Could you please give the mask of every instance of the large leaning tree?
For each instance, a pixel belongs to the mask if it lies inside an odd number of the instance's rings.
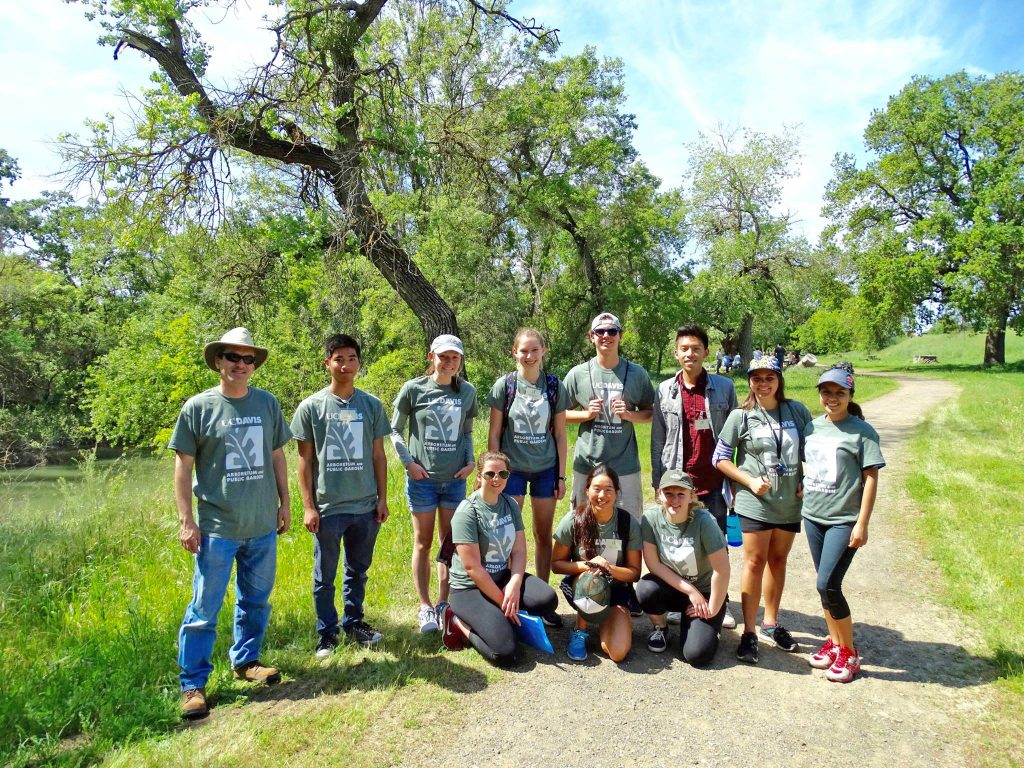
[[[837,156],[826,211],[833,221],[836,240],[853,253],[858,263],[859,288],[876,306],[911,317],[917,312],[951,311],[986,334],[984,365],[1004,364],[1006,327],[1024,330],[1021,305],[1024,282],[1024,76],[1013,71],[990,77],[971,77],[963,71],[941,78],[916,77],[872,116],[863,138],[871,160],[859,169],[851,156]]]
[[[319,199],[323,192],[333,200],[338,222],[334,243],[354,245],[377,269],[416,315],[428,340],[441,333],[457,333],[456,314],[419,267],[375,203],[368,175],[370,157],[431,151],[401,138],[415,132],[415,125],[365,124],[366,104],[372,104],[374,118],[381,118],[377,95],[401,92],[406,85],[400,67],[369,41],[373,27],[383,14],[387,0],[338,1],[289,0],[280,4],[281,17],[269,23],[270,50],[266,61],[226,87],[205,77],[210,54],[191,17],[207,5],[226,6],[209,0],[156,0],[110,3],[105,0],[83,0],[105,31],[100,42],[113,47],[116,57],[132,50],[150,58],[157,68],[157,86],[145,92],[143,106],[129,134],[111,138],[107,125],[96,124],[88,141],[66,140],[65,147],[76,181],[98,182],[105,191],[175,210],[195,219],[223,210],[227,197],[232,158],[242,154],[293,174],[297,199]],[[554,35],[550,32],[512,17],[493,0],[440,1],[443,12],[467,19],[466,46],[471,45],[479,24],[504,24],[514,31],[537,39]],[[406,157],[394,164],[409,167]]]

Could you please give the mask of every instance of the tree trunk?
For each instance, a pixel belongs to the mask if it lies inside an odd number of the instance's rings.
[[[738,347],[741,354],[744,365],[748,367],[752,359],[753,344],[752,341],[752,329],[754,317],[752,313],[746,313],[743,317],[740,328],[738,340]]]
[[[994,365],[1001,365],[1005,364],[1005,349],[1006,315],[1002,315],[1000,319],[995,326],[990,326],[987,331],[985,342],[984,359],[983,366],[988,367]]]

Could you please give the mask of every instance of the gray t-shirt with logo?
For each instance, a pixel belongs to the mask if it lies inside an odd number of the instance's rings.
[[[316,486],[316,502],[320,515],[373,513],[377,502],[377,487],[373,463],[373,442],[390,434],[391,428],[379,399],[356,388],[347,402],[334,394],[327,387],[303,400],[295,411],[290,427],[295,439],[315,445],[317,463]]]
[[[703,508],[695,510],[693,517],[687,522],[679,524],[671,523],[662,506],[651,506],[644,511],[641,524],[643,542],[654,544],[657,548],[660,561],[692,584],[705,595],[710,593],[713,570],[708,556],[726,547],[725,542],[717,523],[709,512]]]
[[[476,390],[470,383],[461,380],[458,392],[450,385],[438,385],[430,375],[405,382],[396,398],[392,416],[392,431],[401,436],[407,422],[409,426],[409,442],[407,447],[400,441],[395,441],[395,448],[404,467],[414,460],[426,470],[431,480],[450,481],[461,468],[473,462],[472,435],[472,421],[477,414]]]
[[[877,432],[862,419],[851,416],[835,424],[823,415],[809,423],[805,430],[805,470],[802,515],[810,520],[827,525],[857,521],[863,490],[862,470],[872,467],[880,468],[885,465]]]
[[[517,532],[524,529],[521,511],[513,498],[502,493],[494,505],[486,504],[479,489],[460,503],[452,519],[452,540],[454,544],[478,544],[482,565],[492,577],[509,568],[509,561]],[[476,586],[466,570],[456,550],[449,573],[451,589],[464,589]]]
[[[607,522],[599,523],[594,555],[603,557],[611,564],[622,567],[625,563],[625,551],[641,551],[642,543],[640,525],[632,515],[627,515],[629,522],[629,532],[625,542],[620,538],[618,528],[618,509]],[[578,561],[584,558],[573,536],[573,527],[574,513],[570,510],[558,524],[553,535],[555,541],[570,548],[570,556],[572,560]]]
[[[242,398],[228,398],[215,387],[191,397],[183,406],[168,445],[169,449],[195,457],[193,491],[197,499],[198,524],[202,533],[214,537],[237,540],[263,536],[276,529],[279,502],[275,475],[271,458],[273,451],[284,446],[292,438],[277,399],[266,391],[251,386]]]
[[[601,412],[595,419],[580,423],[578,437],[575,446],[573,467],[575,471],[585,473],[598,464],[606,464],[622,476],[641,471],[637,443],[633,422],[623,420],[612,412],[612,401],[621,397],[632,410],[651,408],[656,395],[647,372],[640,366],[621,358],[614,369],[605,369],[594,359],[574,367],[564,379],[571,409],[585,410],[592,399],[599,398],[605,403]]]
[[[557,458],[557,448],[550,428],[555,414],[564,412],[568,405],[568,395],[564,385],[559,382],[553,413],[546,392],[546,373],[542,370],[536,384],[532,384],[521,375],[517,377],[516,392],[509,411],[506,427],[500,442],[501,451],[509,457],[511,468],[518,472],[531,473],[546,471],[555,465]],[[503,413],[506,403],[506,376],[502,376],[495,383],[488,396],[488,404]]]
[[[809,410],[800,402],[788,400],[777,409],[766,411],[756,407],[750,410],[736,409],[730,413],[719,435],[720,440],[737,449],[736,465],[753,477],[767,475],[767,467],[781,463],[786,469],[780,470],[777,491],[770,490],[762,496],[756,496],[745,486],[735,483],[735,509],[739,515],[772,524],[787,524],[798,523],[800,519],[801,501],[796,492],[800,482],[800,453],[801,431],[812,419]]]

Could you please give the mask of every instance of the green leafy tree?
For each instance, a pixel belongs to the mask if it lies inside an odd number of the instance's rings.
[[[860,169],[851,156],[837,156],[826,211],[835,224],[829,235],[854,254],[858,266],[859,290],[868,302],[895,317],[932,319],[935,311],[953,311],[976,328],[986,330],[985,365],[1005,363],[1005,335],[1007,327],[1022,331],[1021,292],[1024,281],[1024,76],[1013,71],[990,77],[973,77],[961,72],[941,78],[916,77],[871,118],[864,137],[870,160]]]
[[[810,264],[810,245],[791,232],[792,214],[782,210],[783,183],[798,173],[798,144],[793,136],[771,136],[751,131],[719,131],[702,137],[690,147],[688,178],[689,223],[705,267],[693,282],[694,300],[706,322],[724,334],[723,344],[728,352],[740,352],[747,361],[752,357],[755,323],[765,328],[785,329],[795,327],[803,310],[802,272]],[[780,341],[778,329],[769,343]]]

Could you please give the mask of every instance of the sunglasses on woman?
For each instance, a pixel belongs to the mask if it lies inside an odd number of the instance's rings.
[[[506,469],[496,471],[489,470],[481,472],[483,477],[488,480],[492,480],[497,477],[503,480],[507,479],[510,475],[510,471]]]

